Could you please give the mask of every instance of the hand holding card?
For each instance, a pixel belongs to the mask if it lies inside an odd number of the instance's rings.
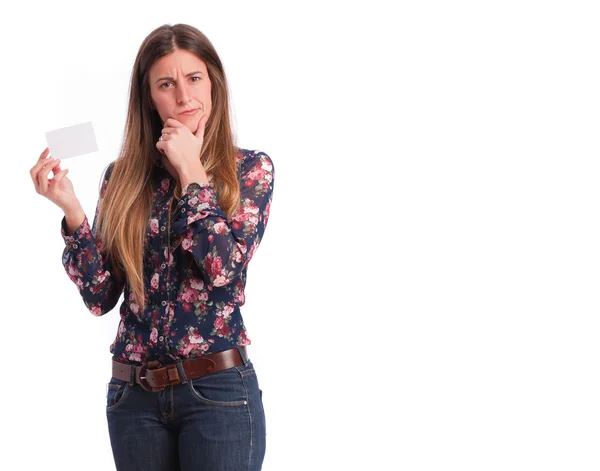
[[[94,152],[98,150],[95,136],[91,121],[46,132],[46,138],[48,145],[30,171],[31,176],[37,193],[47,198],[61,208],[65,214],[67,233],[72,234],[76,228],[80,226],[86,216],[74,191],[73,184],[66,176],[69,170],[60,168],[61,159],[65,159]],[[53,173],[53,177],[49,178],[51,172]],[[53,156],[49,157],[51,151]]]
[[[61,208],[65,214],[68,228],[78,227],[85,217],[82,206],[75,194],[72,183],[66,176],[68,169],[60,169],[60,159],[48,158],[49,152],[48,146],[42,153],[36,163],[29,172],[31,176],[37,193],[47,198]],[[53,172],[53,178],[48,179],[50,172]]]

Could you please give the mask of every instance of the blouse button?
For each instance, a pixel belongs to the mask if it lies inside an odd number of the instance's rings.
[[[181,211],[183,214],[185,212],[185,208],[182,208]]]
[[[161,267],[163,270],[166,266],[166,264],[164,263],[163,264],[162,262]]]
[[[167,303],[164,299],[161,304],[163,305],[161,306],[166,306]]]
[[[160,341],[164,341],[164,337],[162,336],[160,336],[159,339]]]
[[[73,248],[77,249],[78,248],[78,244],[74,243],[76,244],[73,244]]]
[[[165,226],[161,226],[161,230],[160,228],[161,231],[165,231]]]

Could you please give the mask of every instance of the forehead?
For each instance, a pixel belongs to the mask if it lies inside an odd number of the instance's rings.
[[[151,67],[149,72],[151,77],[166,75],[171,75],[184,74],[194,71],[201,71],[206,73],[206,65],[203,61],[190,51],[178,49],[171,53],[158,59]]]

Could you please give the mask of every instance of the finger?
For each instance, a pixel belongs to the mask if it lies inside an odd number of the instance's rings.
[[[164,146],[163,141],[158,141],[156,145],[157,149],[163,154],[166,155],[166,149],[164,149]]]
[[[60,159],[58,159],[55,164],[51,168],[52,171],[55,176],[58,172],[62,171],[60,167]]]
[[[208,119],[206,114],[205,114],[200,118],[196,132],[193,134],[198,138],[199,138],[203,137],[207,120]]]
[[[50,166],[44,166],[37,174],[37,182],[40,194],[45,195],[48,189],[49,180],[48,179],[49,174],[52,170]]]
[[[62,170],[55,174],[52,180],[50,180],[49,184],[49,188],[53,188],[59,185],[62,180],[67,173],[70,172],[68,168]]]
[[[45,162],[47,162],[46,158],[49,154],[50,150],[47,146],[41,154],[38,160],[34,166],[30,169],[30,173],[33,178],[33,173],[37,173],[38,169],[45,165]]]
[[[55,173],[54,168],[60,165],[55,162],[53,162],[46,166],[41,170],[40,174],[44,177],[43,180],[45,180],[45,184],[46,192],[51,179],[50,175],[52,172],[52,178],[54,177]]]
[[[168,127],[174,127],[174,128],[183,126],[183,123],[174,118],[169,118],[163,123],[165,128]]]
[[[178,132],[178,128],[173,126],[166,126],[162,129],[161,133],[167,135],[171,134],[175,134]]]
[[[34,167],[30,170],[30,174],[35,185],[38,181],[38,176],[44,167],[51,165],[55,162],[55,159],[51,158],[47,158],[49,159],[43,159],[38,161]]]
[[[49,149],[47,146],[40,156],[38,160],[41,160],[46,158],[46,157],[49,153]]]
[[[45,166],[50,162],[56,160],[51,157],[49,158],[39,159],[36,163],[31,169],[30,172],[31,174],[36,173],[40,169]]]

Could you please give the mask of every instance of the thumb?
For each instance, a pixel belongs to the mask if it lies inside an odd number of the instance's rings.
[[[204,134],[205,129],[205,125],[208,119],[206,115],[204,115],[200,118],[196,132],[194,133],[195,137],[200,138],[202,138]]]

